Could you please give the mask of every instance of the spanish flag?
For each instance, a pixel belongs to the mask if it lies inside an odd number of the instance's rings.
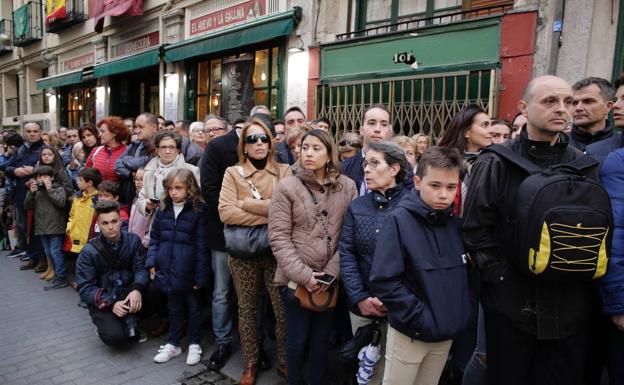
[[[46,24],[49,25],[59,20],[66,18],[67,14],[66,7],[66,0],[46,0]]]

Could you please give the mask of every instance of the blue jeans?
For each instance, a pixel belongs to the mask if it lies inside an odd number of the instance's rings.
[[[486,340],[483,308],[481,304],[479,304],[476,347],[472,356],[468,362],[464,371],[462,385],[488,385],[487,367],[478,356],[481,355],[486,356]]]
[[[280,291],[284,305],[287,326],[286,349],[286,355],[288,374],[288,385],[297,385],[304,384],[303,375],[303,368],[306,346],[308,346],[309,370],[309,385],[320,385],[325,384],[325,376],[327,364],[329,339],[334,315],[334,308],[323,312],[314,312],[302,308],[298,302],[290,300],[287,295],[288,288],[282,287]]]
[[[62,250],[63,243],[66,235],[38,235],[46,255],[52,259],[54,266],[54,272],[56,277],[61,278],[65,278],[67,273],[66,272],[64,257]]]
[[[190,292],[172,293],[168,294],[168,305],[170,325],[168,335],[168,342],[179,347],[181,338],[183,333],[184,317],[188,314],[188,323],[187,328],[188,344],[201,344],[200,334],[201,314],[201,307],[199,293],[195,290]]]
[[[232,324],[231,307],[228,300],[230,298],[232,281],[228,266],[228,256],[227,252],[218,250],[211,250],[211,266],[213,274],[214,284],[212,299],[212,325],[215,336],[215,342],[218,344],[230,344],[232,339]]]

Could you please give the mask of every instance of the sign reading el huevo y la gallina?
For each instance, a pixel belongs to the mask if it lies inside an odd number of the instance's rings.
[[[193,36],[205,33],[219,28],[238,23],[261,16],[266,14],[266,0],[248,0],[229,7],[223,8],[213,12],[194,18],[190,20],[190,35]]]

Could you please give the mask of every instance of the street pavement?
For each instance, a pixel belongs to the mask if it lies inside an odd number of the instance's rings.
[[[70,287],[51,291],[43,291],[43,282],[31,271],[19,271],[20,258],[10,259],[5,257],[8,252],[0,252],[0,384],[11,385],[66,385],[96,384],[101,385],[135,384],[140,385],[227,385],[235,383],[243,369],[243,360],[238,346],[234,347],[235,353],[220,373],[208,370],[205,364],[213,349],[210,331],[205,327],[201,330],[204,336],[202,362],[192,367],[185,365],[186,347],[183,340],[183,354],[164,364],[157,364],[152,361],[159,347],[166,343],[165,337],[149,338],[146,342],[132,345],[122,350],[116,350],[105,345],[97,338],[87,310],[77,306],[78,298],[77,292]],[[282,385],[286,382],[276,375],[275,370],[259,373],[257,385]],[[268,346],[269,354],[274,357],[274,346]]]

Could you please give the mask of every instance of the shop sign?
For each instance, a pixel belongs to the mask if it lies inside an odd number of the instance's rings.
[[[91,66],[95,64],[95,52],[89,52],[89,53],[78,56],[71,58],[65,60],[63,64],[63,72],[68,72],[84,68],[84,67]]]
[[[141,51],[159,44],[159,31],[156,31],[137,37],[127,41],[118,43],[115,48],[114,57],[124,56]]]
[[[190,20],[190,35],[193,36],[202,34],[227,26],[253,19],[266,14],[266,0],[247,0],[232,6],[220,9],[194,18]]]

